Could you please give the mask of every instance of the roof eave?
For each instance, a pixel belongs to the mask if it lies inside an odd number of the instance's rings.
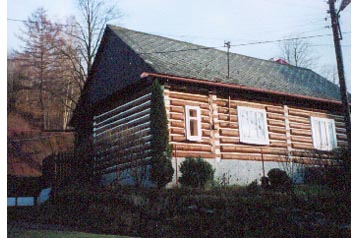
[[[272,90],[262,89],[252,87],[236,84],[225,83],[219,82],[214,82],[206,80],[190,78],[181,77],[170,75],[155,73],[148,72],[144,72],[139,76],[142,78],[152,77],[163,78],[178,81],[191,83],[202,84],[210,86],[221,87],[227,88],[244,90],[259,93],[264,93],[273,95],[278,96],[288,97],[297,99],[301,99],[319,102],[324,103],[328,103],[336,105],[342,105],[342,101],[320,98],[310,96],[295,94],[281,92]]]

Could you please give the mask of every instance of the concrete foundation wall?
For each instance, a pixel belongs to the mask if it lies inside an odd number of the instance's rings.
[[[260,183],[260,180],[263,175],[262,161],[235,160],[232,159],[228,160],[208,159],[204,159],[212,165],[215,170],[214,179],[219,183],[225,182],[226,185],[233,185],[235,184],[245,186],[256,180]],[[177,184],[177,180],[181,175],[179,169],[180,165],[184,160],[184,158],[173,158],[172,161],[173,167],[175,171],[172,182],[169,186],[174,186]],[[274,168],[278,168],[286,171],[285,167],[287,167],[284,163],[276,162],[264,162],[264,168],[266,176],[269,171]],[[293,175],[295,183],[299,183],[303,182],[303,171],[301,171],[301,166],[294,164],[292,166]]]
[[[212,165],[215,170],[214,179],[218,184],[237,185],[245,186],[256,180],[260,183],[260,180],[263,175],[262,161],[237,160],[229,159],[225,160],[209,159],[204,159]],[[167,185],[168,188],[179,185],[178,180],[181,175],[179,169],[180,165],[186,158],[172,158],[172,164],[174,171],[172,182]],[[119,184],[123,185],[134,186],[134,178],[131,176],[130,169],[123,170],[119,180]],[[264,162],[264,168],[266,176],[269,171],[274,168],[278,168],[287,171],[288,169],[284,163],[276,162]],[[303,182],[303,172],[300,165],[292,164],[292,169],[295,183],[299,183]],[[110,173],[102,176],[101,184],[106,185],[114,182],[117,176],[116,173]],[[154,187],[153,183],[149,179],[149,168],[148,166],[146,178],[144,182],[145,187]]]

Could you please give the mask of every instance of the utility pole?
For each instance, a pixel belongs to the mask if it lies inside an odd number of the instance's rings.
[[[341,38],[340,32],[339,19],[338,21],[339,16],[336,11],[335,6],[335,0],[328,0],[329,8],[329,12],[331,17],[331,21],[334,40],[335,49],[337,65],[338,74],[340,87],[340,91],[343,109],[346,128],[347,138],[349,150],[351,147],[351,120],[349,104],[346,85],[344,73],[343,59],[342,54],[340,42]]]
[[[227,41],[224,42],[224,47],[227,47],[227,77],[229,80],[230,76],[230,72],[229,74],[230,70],[230,61],[229,54],[229,50],[231,46],[231,42],[229,41],[225,42]]]

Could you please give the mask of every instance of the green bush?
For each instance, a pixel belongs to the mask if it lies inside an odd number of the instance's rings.
[[[307,184],[316,185],[320,185],[325,183],[325,173],[326,168],[322,167],[306,167],[304,171],[304,182]]]
[[[292,190],[292,184],[291,180],[285,171],[282,170],[277,168],[273,168],[275,169],[271,169],[268,173],[268,177],[270,182],[271,188],[275,189],[276,190],[288,191]]]
[[[152,151],[151,167],[150,172],[150,177],[151,181],[155,183],[159,189],[161,188],[171,181],[173,176],[174,172],[171,161],[171,150],[169,144],[168,119],[167,121],[166,111],[164,103],[163,91],[162,91],[160,83],[156,79],[152,86],[151,104],[150,119],[150,126],[152,137],[151,141]]]
[[[189,157],[184,160],[180,166],[180,169],[179,169],[182,174],[180,178],[179,177],[179,181],[182,185],[192,187],[198,188],[199,187],[203,187],[209,182],[213,181],[214,175],[214,170],[211,165],[211,164],[199,157],[200,158],[195,158]]]
[[[259,192],[259,188],[257,180],[255,180],[251,182],[247,187],[247,191],[250,193],[255,193]]]
[[[327,168],[326,173],[326,181],[328,186],[335,190],[338,190],[343,192],[350,193],[351,181],[351,154],[349,150],[345,148],[341,148],[343,149],[337,149],[334,151],[334,155],[335,159],[338,163],[337,165],[333,166]]]

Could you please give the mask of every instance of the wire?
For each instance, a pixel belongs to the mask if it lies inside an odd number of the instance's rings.
[[[36,24],[41,23],[38,21],[27,20],[17,19],[11,18],[7,18],[8,21],[18,22],[27,23],[31,23]],[[67,24],[55,23],[53,25],[69,26],[77,26],[75,25]],[[41,22],[42,23],[40,24],[50,25],[53,23],[47,22]]]
[[[230,45],[234,47],[237,46],[241,46],[252,45],[261,44],[274,43],[278,42],[294,40],[301,39],[308,39],[315,38],[319,37],[332,36],[331,32],[330,34],[323,34],[307,36],[298,37],[288,38],[281,39],[275,40],[260,41],[256,42],[247,43],[232,45]],[[348,34],[351,32],[342,32],[342,34]]]
[[[259,41],[246,43],[231,45],[231,47],[243,46],[252,45],[263,44],[274,43],[278,42],[294,40],[299,39],[308,39],[315,38],[319,37],[332,36],[331,32],[330,34],[321,34],[317,35],[305,36],[289,38],[279,39],[275,40]],[[213,49],[222,48],[225,46],[218,46],[214,47],[201,47],[193,48],[178,50],[163,51],[145,52],[141,52],[137,54],[151,54],[170,53],[180,52],[189,51],[202,50],[209,49]],[[342,34],[348,34],[351,32],[342,32]]]

